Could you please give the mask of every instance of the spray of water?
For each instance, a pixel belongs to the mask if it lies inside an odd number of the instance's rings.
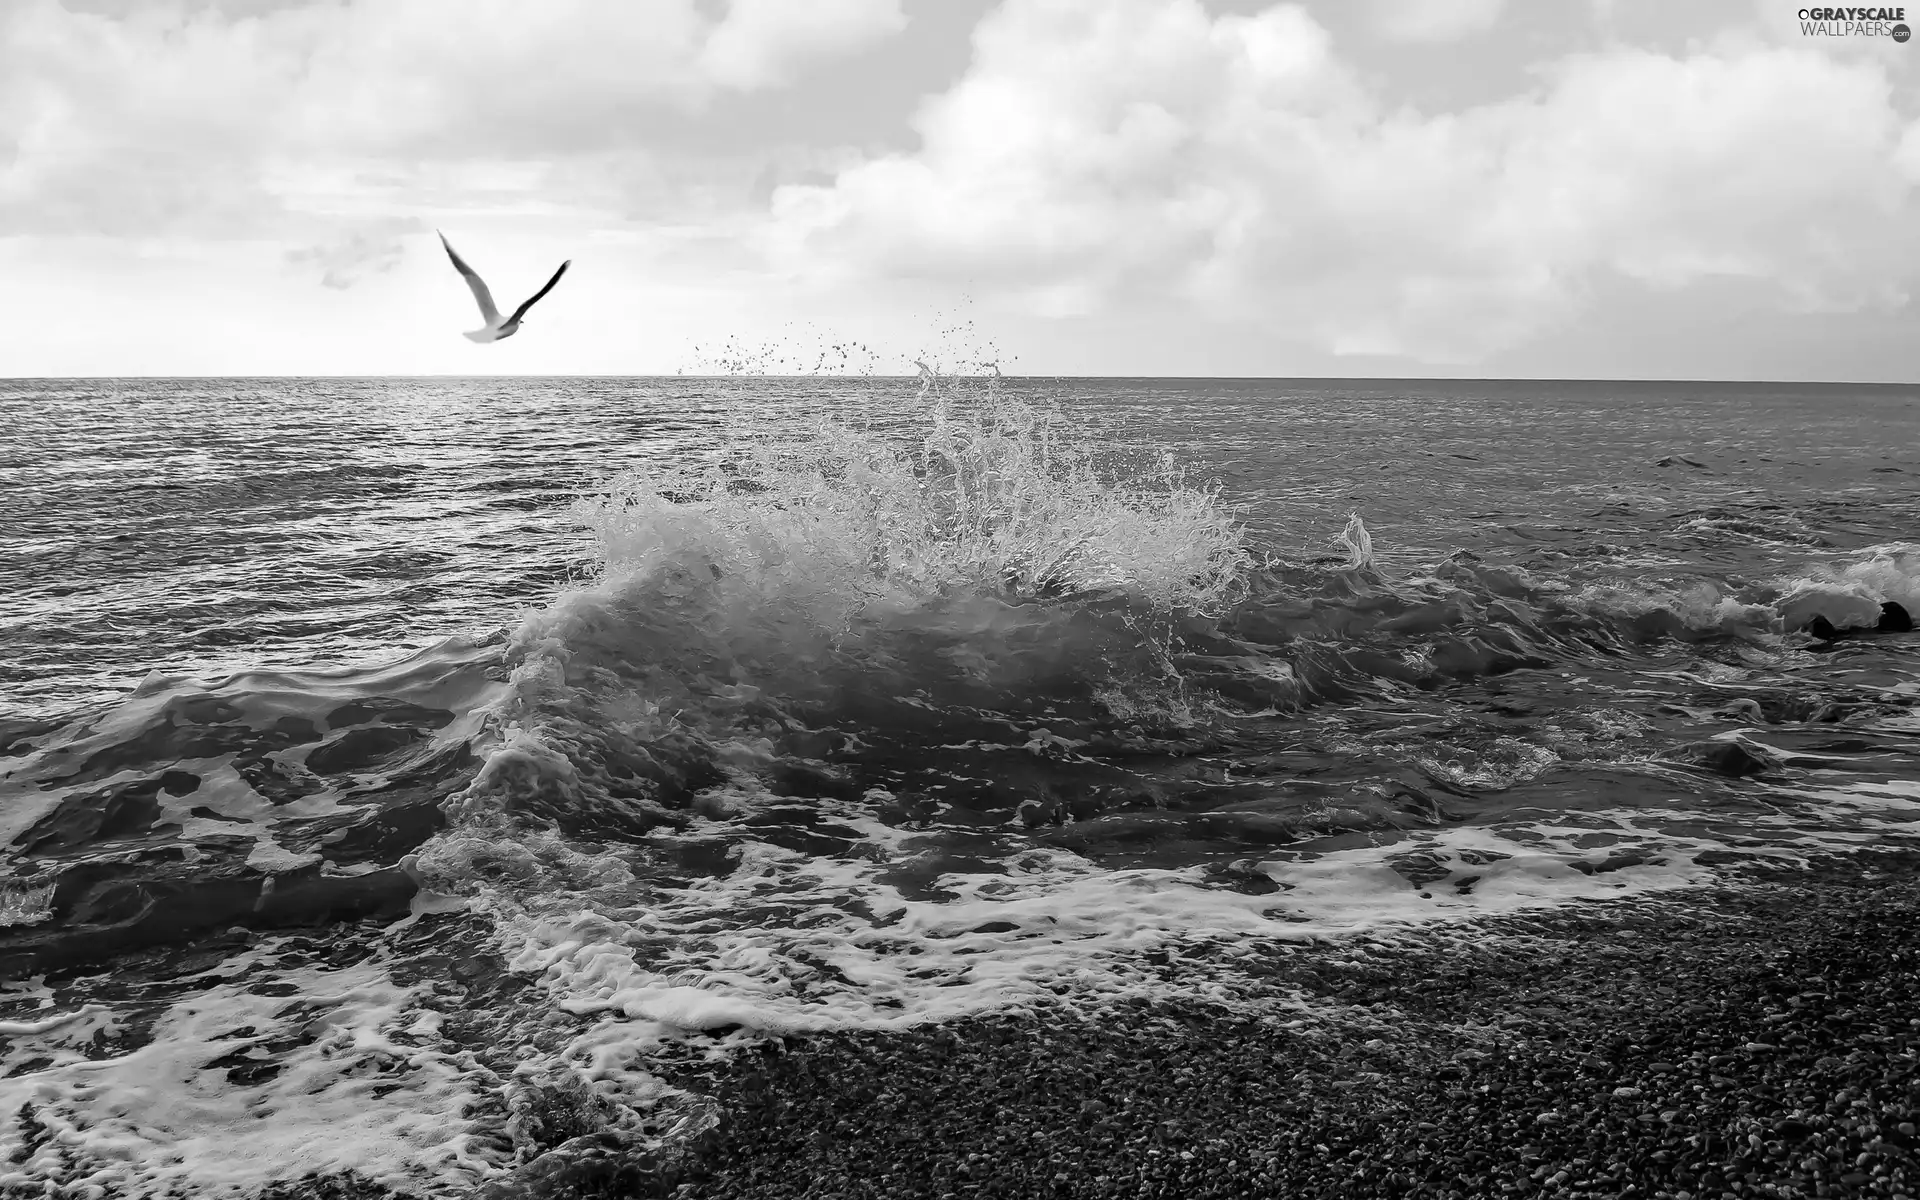
[[[1220,612],[1238,597],[1250,561],[1240,524],[1214,487],[1196,485],[1168,455],[1153,468],[1124,477],[1099,468],[1095,453],[1066,434],[1062,418],[1003,391],[989,379],[964,390],[930,371],[921,379],[922,415],[911,429],[879,432],[834,418],[816,418],[798,433],[748,443],[726,462],[692,462],[632,472],[613,481],[606,494],[576,505],[575,514],[596,535],[608,576],[679,574],[695,585],[803,612],[822,630],[842,631],[875,605],[910,607],[959,592],[1027,598],[1120,593],[1162,611]]]
[[[798,327],[789,324],[775,340],[756,340],[731,335],[719,344],[693,346],[689,359],[675,374],[702,376],[797,376],[866,377],[886,373],[885,357],[866,342],[849,336],[836,336],[805,325]]]
[[[1362,519],[1357,513],[1353,513],[1341,534],[1336,539],[1348,552],[1347,569],[1362,569],[1374,566],[1375,554],[1371,536]]]

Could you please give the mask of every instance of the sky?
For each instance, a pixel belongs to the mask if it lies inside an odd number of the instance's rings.
[[[726,369],[900,373],[995,360],[1008,374],[1786,379],[1920,382],[1920,73],[1920,40],[1806,33],[1793,0],[1330,0],[1275,5],[1219,0],[0,0],[0,376],[716,373]],[[513,339],[474,346],[477,309],[434,238],[437,228],[512,306],[568,259],[572,269]]]

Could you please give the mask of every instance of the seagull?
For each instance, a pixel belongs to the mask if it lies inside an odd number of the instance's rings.
[[[476,300],[486,324],[484,328],[463,333],[464,337],[476,343],[490,343],[511,336],[519,330],[525,313],[555,286],[570,265],[570,260],[565,261],[542,288],[518,307],[511,315],[503,320],[496,307],[486,283],[455,251],[442,233],[438,235],[454,266],[464,278]]]

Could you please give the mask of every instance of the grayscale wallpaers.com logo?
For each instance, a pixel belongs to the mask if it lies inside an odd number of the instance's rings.
[[[1799,9],[1798,14],[1803,34],[1809,36],[1890,36],[1895,42],[1905,43],[1911,35],[1903,7],[1811,7]]]

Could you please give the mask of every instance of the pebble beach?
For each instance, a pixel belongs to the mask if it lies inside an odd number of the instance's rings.
[[[1915,1195],[1915,1123],[1920,1113],[1920,854],[1898,852],[1747,871],[1682,899],[1602,903],[1479,924],[1472,939],[1429,934],[1421,944],[1364,940],[1345,945],[1277,946],[1250,984],[1276,999],[1275,1015],[1140,1004],[1087,1020],[1036,1016],[971,1021],[902,1033],[788,1040],[713,1068],[683,1064],[675,1082],[733,1098],[715,1135],[657,1179],[657,1194],[687,1197],[1361,1197],[1897,1197]],[[1306,1010],[1278,1006],[1289,995],[1307,1000]]]

